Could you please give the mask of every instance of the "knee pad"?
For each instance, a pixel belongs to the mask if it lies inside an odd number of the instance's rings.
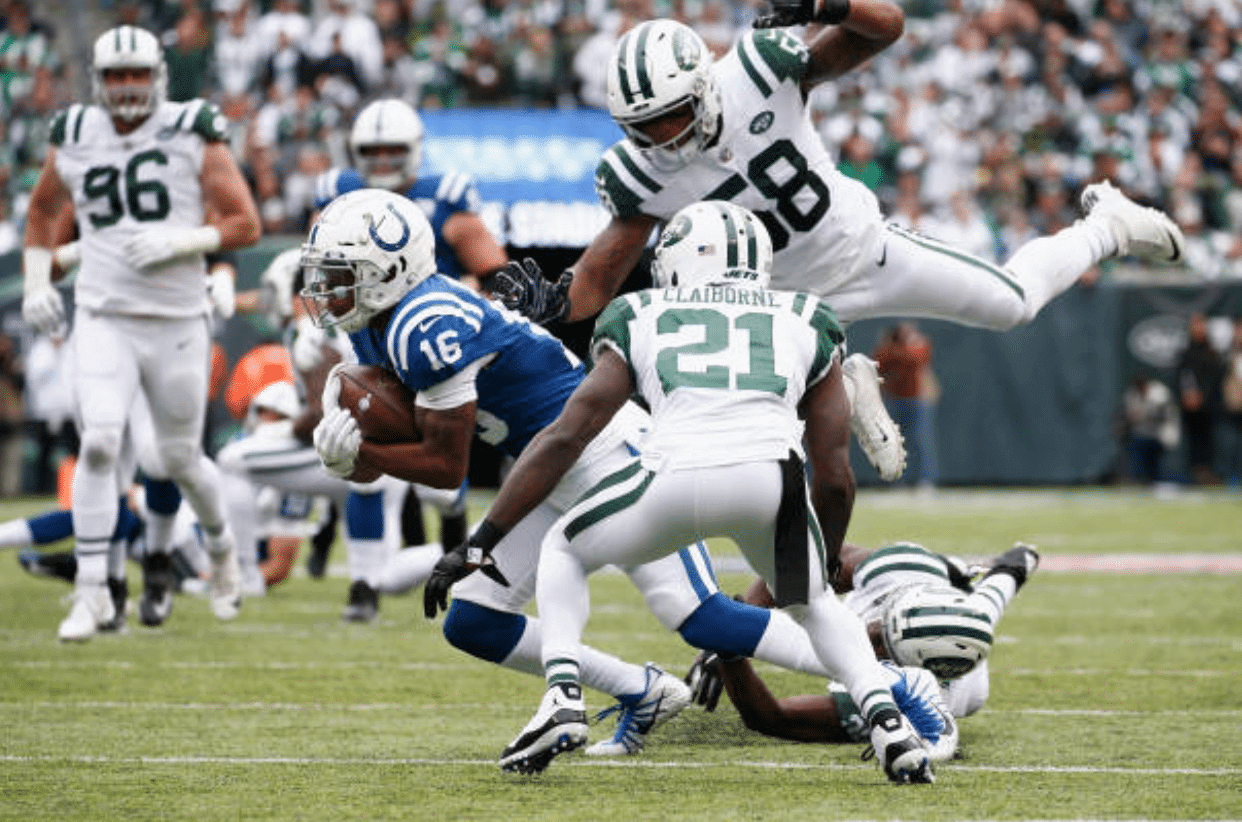
[[[80,443],[80,452],[81,458],[92,472],[98,473],[115,465],[119,457],[122,440],[122,430],[111,426],[84,431]]]
[[[678,630],[683,639],[692,646],[700,649],[739,656],[752,657],[770,621],[770,613],[767,609],[735,601],[721,593],[715,593],[704,601],[683,623]]]
[[[443,630],[446,640],[454,647],[480,659],[498,664],[502,663],[517,645],[525,631],[526,619],[524,615],[498,611],[466,601],[454,599],[446,615]]]
[[[167,473],[172,477],[182,477],[195,467],[201,453],[198,443],[192,440],[178,440],[163,441],[158,444],[159,456]]]

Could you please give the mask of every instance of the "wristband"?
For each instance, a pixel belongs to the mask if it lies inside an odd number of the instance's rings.
[[[81,253],[80,241],[77,240],[58,246],[53,253],[53,257],[56,264],[63,272],[67,272],[76,267],[80,263]]]
[[[185,238],[185,248],[188,253],[211,253],[220,249],[221,243],[221,235],[219,229],[214,226],[205,226],[187,231]]]
[[[484,519],[470,538],[470,543],[481,548],[484,554],[490,554],[491,551],[505,535],[506,531],[493,524],[490,520]]]
[[[23,270],[24,274],[23,287],[23,294],[30,294],[51,285],[51,278],[53,259],[53,254],[51,250],[45,247],[34,246],[23,249]]]
[[[850,0],[822,0],[822,4],[816,16],[816,20],[819,22],[833,25],[838,24],[845,20],[849,13],[850,9]]]

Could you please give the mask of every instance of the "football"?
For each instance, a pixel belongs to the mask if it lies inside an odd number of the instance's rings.
[[[342,367],[338,372],[341,389],[338,401],[340,407],[348,409],[357,421],[363,437],[374,442],[387,444],[418,441],[420,437],[415,422],[415,393],[398,379],[395,374],[379,366],[354,364]]]

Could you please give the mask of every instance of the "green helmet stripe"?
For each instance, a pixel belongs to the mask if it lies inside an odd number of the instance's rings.
[[[719,210],[725,223],[725,229],[727,241],[726,262],[726,266],[731,269],[739,267],[738,254],[737,228],[732,214],[727,208]]]
[[[756,232],[755,232],[752,218],[747,217],[743,222],[747,243],[747,267],[758,270],[758,245]]]
[[[652,25],[642,26],[638,34],[635,57],[638,87],[638,92],[645,98],[653,97],[653,90],[646,66],[646,54],[647,42]],[[633,102],[628,97],[626,102]]]
[[[944,624],[930,626],[906,628],[901,634],[904,639],[927,637],[936,637],[953,636],[976,639],[982,642],[991,643],[994,637],[990,630],[986,631],[959,626],[952,626]]]

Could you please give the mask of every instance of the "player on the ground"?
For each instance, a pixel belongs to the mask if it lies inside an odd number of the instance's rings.
[[[81,263],[75,286],[74,346],[81,425],[81,452],[74,477],[73,512],[78,568],[74,607],[58,629],[62,640],[87,640],[116,614],[106,585],[108,545],[115,528],[118,495],[116,465],[127,415],[137,391],[149,399],[160,462],[194,509],[205,532],[212,561],[211,607],[219,619],[234,619],[240,604],[236,548],[223,516],[216,468],[201,448],[208,382],[209,312],[204,253],[248,246],[259,238],[260,222],[250,191],[224,141],[225,119],[214,106],[200,100],[176,104],[165,100],[166,66],[156,37],[143,29],[122,25],[101,35],[95,43],[92,71],[96,105],[74,105],[53,120],[47,157],[31,196],[23,256],[25,283],[23,318],[36,329],[47,332],[66,323],[61,296],[51,281],[52,249],[69,238],[58,235],[58,217],[72,207],[80,237]]]
[[[1039,554],[1033,547],[1020,542],[978,570],[912,542],[897,542],[873,551],[852,545],[845,546],[837,589],[846,592],[845,603],[863,619],[877,656],[901,666],[922,668],[939,683],[952,730],[943,737],[956,739],[956,718],[968,716],[982,708],[990,693],[988,661],[995,630],[1009,603],[1038,567]],[[854,701],[839,685],[831,684],[828,693],[775,698],[745,658],[703,653],[697,658],[686,677],[699,704],[713,711],[722,690],[726,691],[748,728],[769,736],[807,742],[859,742],[866,730]],[[761,580],[756,580],[742,597],[748,602],[767,607],[773,599]],[[945,745],[938,745],[937,759],[953,753]]]
[[[613,217],[573,266],[552,283],[535,269],[512,265],[495,277],[491,290],[509,306],[542,323],[581,320],[601,311],[637,263],[654,228],[687,204],[707,199],[729,200],[758,214],[771,233],[776,259],[774,286],[808,291],[826,299],[842,323],[882,316],[927,317],[1003,331],[1031,320],[1041,308],[1102,259],[1126,254],[1166,261],[1180,261],[1185,242],[1176,224],[1159,212],[1136,205],[1105,181],[1086,187],[1081,199],[1088,216],[1054,235],[1032,240],[1000,266],[884,222],[875,194],[837,169],[807,113],[808,94],[816,85],[842,76],[898,40],[905,24],[902,9],[888,0],[810,0],[783,4],[772,24],[812,23],[803,40],[782,27],[746,32],[726,55],[716,62],[700,37],[686,25],[670,20],[645,21],[618,41],[608,67],[608,109],[627,137],[605,152],[596,172],[596,191]],[[854,409],[855,435],[883,477],[899,474],[899,450],[883,437],[894,428],[882,406]]]
[[[617,299],[597,324],[594,369],[578,384],[557,418],[524,448],[486,519],[457,556],[460,567],[443,566],[449,576],[483,569],[458,585],[455,596],[500,568],[530,584],[530,573],[512,560],[531,556],[511,538],[550,495],[564,498],[565,485],[589,462],[607,469],[585,494],[577,494],[542,539],[537,586],[542,626],[541,660],[549,688],[537,714],[501,756],[502,768],[530,773],[543,770],[554,756],[586,743],[586,715],[580,687],[591,666],[579,639],[587,614],[587,573],[610,562],[626,569],[660,561],[669,586],[681,579],[679,547],[713,536],[731,536],[811,636],[820,663],[848,684],[869,720],[873,743],[887,775],[895,781],[932,781],[930,764],[921,743],[893,701],[892,682],[875,659],[860,621],[828,592],[826,562],[836,562],[853,502],[854,483],[848,462],[848,410],[838,361],[843,334],[828,308],[811,295],[768,291],[773,252],[766,231],[753,214],[724,202],[706,202],[680,211],[659,240],[653,270],[657,288]],[[653,411],[642,445],[606,461],[594,459],[634,410],[629,398],[637,392]],[[804,427],[815,478],[811,512],[802,457]]]

